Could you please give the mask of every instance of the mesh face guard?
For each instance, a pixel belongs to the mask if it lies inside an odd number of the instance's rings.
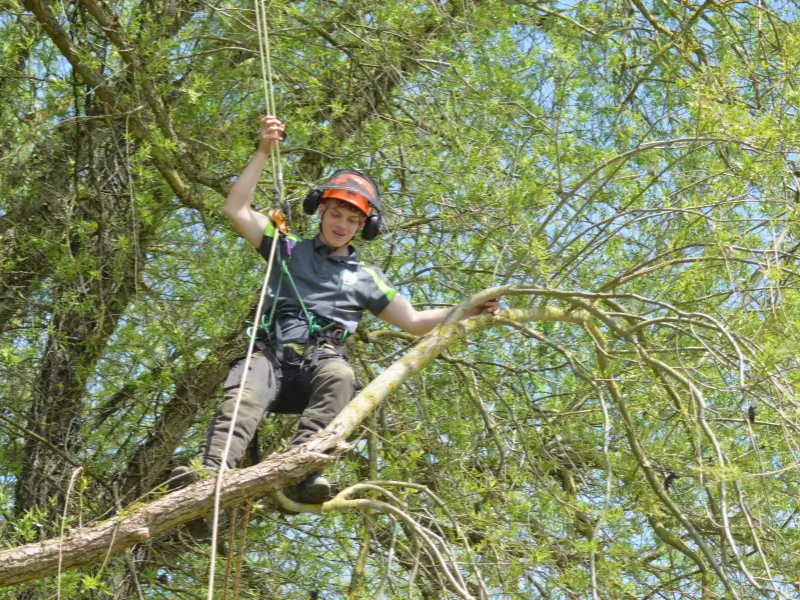
[[[333,198],[352,204],[368,217],[372,211],[372,206],[377,204],[377,191],[374,185],[367,178],[351,172],[342,172],[335,175],[318,188],[323,190],[322,201]]]

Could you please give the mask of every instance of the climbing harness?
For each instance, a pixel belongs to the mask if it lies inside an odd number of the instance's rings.
[[[280,235],[280,240],[283,244],[284,254],[280,258],[280,273],[269,315],[260,312],[260,321],[247,329],[247,335],[251,337],[255,330],[259,331],[269,340],[272,336],[272,328],[282,285],[284,276],[287,278],[301,309],[303,315],[307,322],[310,339],[324,338],[329,339],[337,344],[343,344],[348,336],[349,330],[335,327],[336,323],[332,321],[322,326],[316,315],[309,311],[300,293],[289,269],[288,264],[291,257],[291,246],[288,239],[290,232],[288,221],[279,209],[271,209],[268,214],[271,223]]]
[[[283,361],[283,347],[289,347],[305,358],[309,346],[313,343],[315,347],[311,359],[311,367],[316,366],[319,346],[329,342],[336,348],[342,348],[337,352],[342,355],[346,355],[344,345],[350,333],[348,329],[341,327],[334,320],[323,324],[318,316],[309,310],[295,282],[288,265],[291,258],[291,245],[286,237],[287,229],[285,234],[282,230],[281,237],[285,254],[280,257],[280,273],[274,294],[273,302],[269,314],[262,313],[258,325],[247,328],[248,336],[252,335],[255,326],[257,336],[257,345],[261,339],[266,339],[273,348],[276,360]],[[307,324],[308,332],[308,340],[303,348],[301,344],[281,344],[279,339],[275,339],[275,315],[284,277],[288,280],[295,297],[299,303],[301,312]],[[276,228],[280,228],[283,216],[280,211],[272,210],[269,215],[277,220],[272,223]]]
[[[300,305],[301,311],[308,325],[309,338],[328,337],[337,344],[343,344],[348,336],[349,331],[342,328],[336,328],[337,323],[331,321],[326,324],[322,325],[316,315],[309,311],[295,283],[287,264],[287,260],[283,258],[280,261],[280,276],[271,309],[269,315],[262,314],[258,329],[268,338],[272,336],[272,328],[283,277],[286,276]],[[252,328],[248,328],[249,335]]]

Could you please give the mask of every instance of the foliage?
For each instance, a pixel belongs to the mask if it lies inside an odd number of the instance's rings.
[[[372,489],[359,497],[398,506],[451,552],[474,598],[611,598],[790,597],[798,593],[797,385],[799,137],[795,124],[800,100],[798,7],[794,3],[590,0],[571,4],[518,2],[274,2],[267,7],[277,106],[290,134],[282,149],[287,195],[298,232],[313,236],[316,225],[299,210],[308,186],[337,167],[370,171],[385,189],[386,233],[358,250],[420,308],[448,304],[495,285],[528,286],[505,300],[512,309],[546,305],[589,311],[591,323],[503,323],[467,339],[396,391],[330,473],[342,488],[369,479],[411,482],[429,489],[392,488],[397,504]],[[227,361],[242,353],[244,322],[252,312],[264,264],[221,219],[225,193],[254,150],[264,96],[253,5],[237,0],[81,0],[73,3],[3,0],[0,22],[0,540],[8,547],[59,535],[71,472],[82,464],[85,483],[68,502],[71,528],[107,518],[123,507],[152,498],[171,467],[192,457],[214,408]],[[410,524],[364,507],[322,515],[284,515],[265,508],[252,516],[241,578],[242,596],[267,598],[448,597],[457,593]],[[184,539],[157,540],[61,579],[64,597],[204,597],[209,546]],[[398,335],[365,335],[354,341],[353,353],[362,381],[389,367],[409,342]],[[261,431],[262,455],[282,449],[291,434],[292,419],[269,417]],[[0,598],[50,598],[57,583],[54,578],[0,591]],[[256,204],[272,203],[271,178],[265,175]],[[382,332],[379,320],[366,318],[364,332]],[[357,567],[366,541],[366,568]]]

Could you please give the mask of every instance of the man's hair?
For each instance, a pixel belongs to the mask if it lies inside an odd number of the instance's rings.
[[[327,207],[336,207],[351,213],[357,213],[366,220],[366,215],[358,208],[351,203],[334,198],[330,198],[325,200],[323,204]]]

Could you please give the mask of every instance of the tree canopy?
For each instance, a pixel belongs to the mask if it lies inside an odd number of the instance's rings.
[[[277,110],[289,133],[281,148],[285,191],[296,233],[313,236],[318,225],[300,207],[309,188],[338,167],[365,170],[380,183],[385,213],[382,236],[357,248],[419,308],[458,304],[504,291],[504,312],[447,325],[419,341],[368,316],[349,345],[355,368],[366,389],[332,430],[298,452],[281,455],[294,429],[292,417],[267,417],[258,438],[264,463],[231,474],[214,588],[249,598],[577,598],[640,599],[796,597],[800,590],[798,373],[800,149],[800,6],[793,2],[694,0],[481,1],[273,2],[266,7]],[[243,353],[265,263],[225,222],[221,210],[229,187],[255,150],[265,105],[254,4],[237,0],[0,0],[0,557],[0,598],[204,598],[208,584],[209,543],[188,534],[184,524],[209,511],[209,482],[168,496],[162,484],[173,466],[190,462],[218,401],[229,361]],[[273,493],[324,463],[341,493],[325,511],[293,513]],[[98,552],[79,561],[83,536],[103,531]],[[266,172],[255,203],[266,210],[276,199]]]

